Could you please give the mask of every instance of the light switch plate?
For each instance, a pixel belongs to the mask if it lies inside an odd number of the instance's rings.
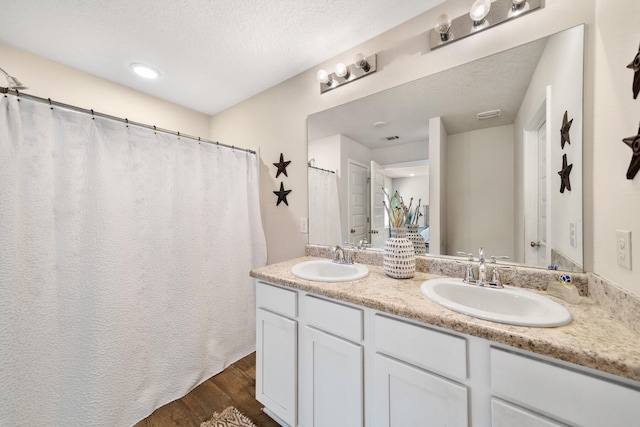
[[[577,223],[573,222],[568,225],[570,225],[569,236],[569,243],[571,247],[577,247]]]
[[[617,259],[617,264],[620,266],[631,270],[631,231],[620,230],[616,230]]]
[[[300,232],[303,233],[308,233],[308,219],[306,218],[300,218]]]

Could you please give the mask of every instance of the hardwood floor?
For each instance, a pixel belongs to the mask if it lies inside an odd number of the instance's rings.
[[[252,353],[229,367],[219,374],[205,381],[185,396],[157,409],[147,418],[137,423],[134,427],[172,427],[176,426],[199,427],[201,422],[209,420],[214,412],[219,412],[230,406],[234,406],[250,419],[259,427],[278,427],[278,424],[262,412],[262,405],[255,400],[255,353]]]

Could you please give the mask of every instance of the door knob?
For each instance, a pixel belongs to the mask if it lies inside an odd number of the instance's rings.
[[[538,242],[531,241],[530,244],[530,246],[534,248],[537,247],[541,246],[541,244],[538,240]]]

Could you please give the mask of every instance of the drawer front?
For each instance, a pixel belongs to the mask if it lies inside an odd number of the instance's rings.
[[[490,351],[491,365],[491,394],[557,420],[586,427],[636,425],[640,419],[640,390],[602,378],[579,372],[570,368],[546,362],[492,347]]]
[[[297,292],[292,290],[285,289],[262,282],[258,281],[256,285],[256,304],[258,308],[262,308],[273,312],[281,314],[290,318],[297,318]]]
[[[377,351],[404,361],[416,366],[435,372],[456,380],[463,381],[467,380],[467,343],[466,339],[387,317],[377,314],[375,318],[375,347]]]
[[[306,322],[309,325],[355,342],[360,342],[364,339],[363,328],[363,310],[318,298],[313,296],[307,295],[304,299],[304,305],[303,312],[305,316]]]
[[[566,427],[566,425],[551,420],[534,413],[495,398],[491,398],[491,404],[492,422],[490,427],[512,427],[516,426],[521,427]]]

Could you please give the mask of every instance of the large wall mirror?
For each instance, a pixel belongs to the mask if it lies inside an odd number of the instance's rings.
[[[389,232],[383,201],[383,188],[391,194],[397,190],[407,203],[413,198],[413,210],[420,211],[419,230],[428,242],[428,256],[456,255],[458,251],[477,253],[478,247],[484,247],[485,255],[507,255],[511,262],[544,268],[554,264],[560,270],[583,271],[582,210],[582,174],[583,58],[584,26],[578,26],[532,42],[308,116],[309,190],[309,243],[327,245],[359,242],[366,239],[380,250]],[[571,166],[570,187],[560,192],[564,155]],[[568,142],[561,143],[565,111],[571,124]]]

